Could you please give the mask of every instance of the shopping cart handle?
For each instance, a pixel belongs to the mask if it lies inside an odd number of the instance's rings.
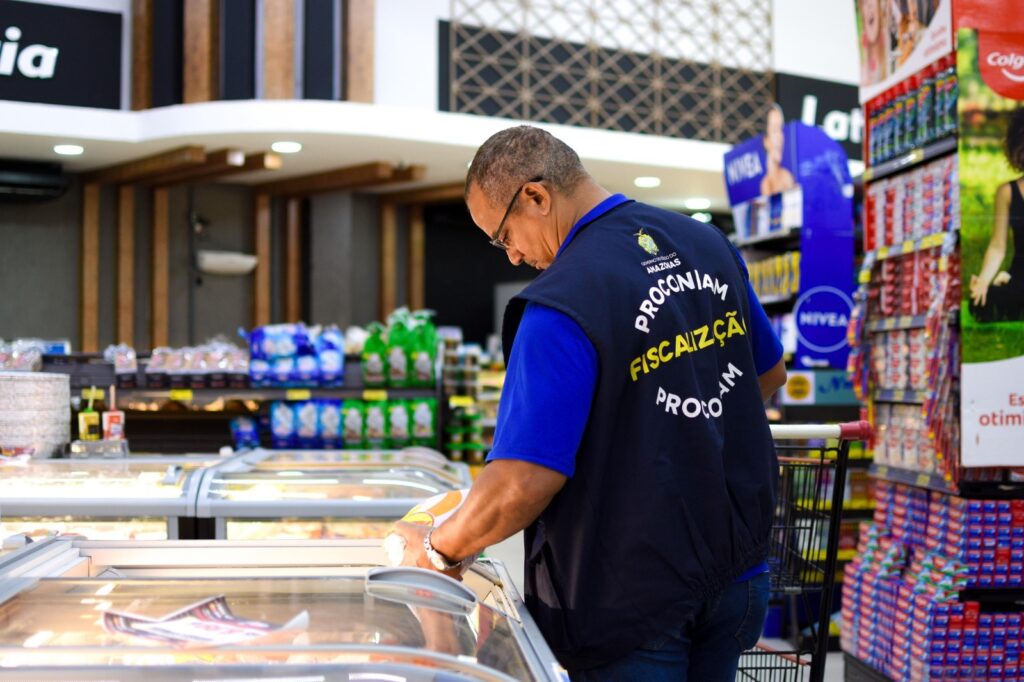
[[[836,439],[847,440],[866,440],[872,435],[871,425],[866,421],[858,421],[838,424],[808,425],[771,425],[771,432],[774,440]]]

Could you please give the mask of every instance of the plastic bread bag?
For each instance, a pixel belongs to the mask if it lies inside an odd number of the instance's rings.
[[[402,517],[401,521],[422,526],[435,527],[445,522],[463,505],[469,494],[469,488],[451,491],[434,496],[416,505]],[[383,540],[383,546],[387,554],[390,565],[397,566],[402,563],[406,546],[405,538],[391,531]],[[465,563],[463,568],[467,568],[476,560],[477,556],[472,556]]]

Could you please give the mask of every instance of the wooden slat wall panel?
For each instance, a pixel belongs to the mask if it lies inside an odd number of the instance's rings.
[[[293,99],[295,95],[295,43],[294,39],[295,19],[294,4],[293,0],[263,0],[263,99]]]
[[[134,273],[134,239],[135,187],[130,185],[123,185],[118,188],[117,239],[116,250],[117,269],[116,288],[116,325],[115,342],[134,346],[134,292],[135,288]]]
[[[423,204],[414,204],[409,206],[409,242],[408,265],[408,305],[413,310],[425,308],[425,224]]]
[[[218,99],[219,55],[219,20],[218,0],[184,0],[184,52],[183,79],[183,100],[186,104],[190,103],[212,101]]]
[[[152,58],[153,0],[132,0],[132,61],[131,104],[133,111],[151,108],[152,94]]]
[[[82,352],[99,352],[99,297],[100,223],[100,186],[95,183],[86,183],[83,187],[82,212],[80,290],[81,302],[80,329],[81,337],[80,344]]]
[[[257,194],[255,198],[254,215],[254,234],[255,254],[258,260],[254,275],[253,300],[253,326],[270,324],[271,315],[271,282],[270,278],[271,260],[271,197],[266,194]]]
[[[397,217],[396,204],[389,202],[380,203],[379,214],[380,244],[380,282],[379,319],[383,320],[396,307],[397,281]]]
[[[343,12],[343,68],[344,100],[370,103],[374,101],[374,22],[375,0],[345,0]]]
[[[301,313],[301,199],[295,198],[288,198],[286,206],[285,258],[284,315],[286,322],[300,322]]]
[[[151,348],[168,345],[169,340],[169,191],[165,186],[153,190],[152,211],[152,226],[151,303]]]

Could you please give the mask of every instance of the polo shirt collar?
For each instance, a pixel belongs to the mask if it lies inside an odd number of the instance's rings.
[[[631,200],[624,195],[617,193],[605,199],[595,206],[577,221],[559,248],[556,254],[556,259],[563,252],[582,227],[596,220],[614,208]]]

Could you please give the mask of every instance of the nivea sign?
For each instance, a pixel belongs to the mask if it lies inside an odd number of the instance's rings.
[[[847,333],[853,302],[849,295],[839,287],[823,285],[814,287],[801,294],[796,303],[793,314],[796,320],[798,347],[798,356],[804,366],[835,366],[839,364],[833,356],[842,356],[844,363],[848,350],[848,340]]]

